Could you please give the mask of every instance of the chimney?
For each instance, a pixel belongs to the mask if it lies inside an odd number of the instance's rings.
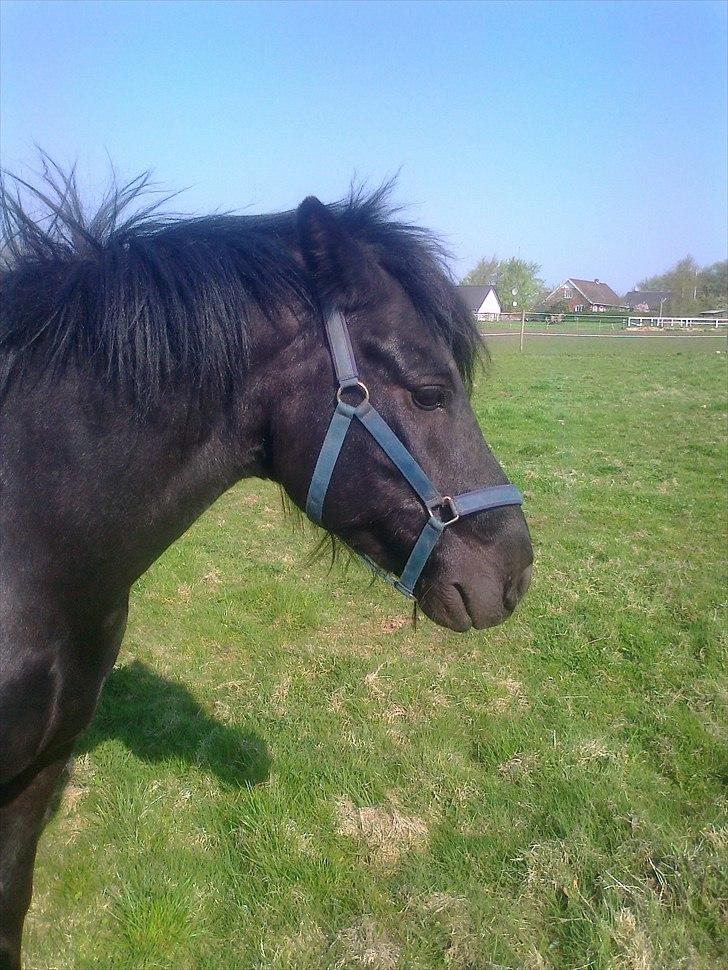
[[[599,284],[600,282],[601,281],[597,278],[595,278],[594,281],[595,284]]]

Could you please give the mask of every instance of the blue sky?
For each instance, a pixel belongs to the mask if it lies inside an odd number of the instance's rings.
[[[726,257],[728,134],[726,112],[727,6],[720,2],[637,2],[364,3],[70,2],[6,2],[2,2],[0,114],[3,166],[22,173],[35,164],[35,143],[66,164],[74,160],[92,199],[104,183],[111,159],[122,177],[151,167],[160,183],[171,189],[189,187],[176,207],[203,213],[217,208],[259,211],[293,207],[309,193],[329,202],[343,195],[354,176],[375,184],[399,171],[396,199],[411,204],[411,216],[443,233],[463,273],[481,255],[519,256],[539,262],[547,283],[573,276],[599,277],[623,292],[641,277],[661,271],[689,251],[702,264]]]

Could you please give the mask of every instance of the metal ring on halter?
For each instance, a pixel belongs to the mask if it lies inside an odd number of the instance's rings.
[[[460,515],[456,510],[451,496],[444,496],[438,505],[441,510],[447,503],[452,511],[452,518],[447,520],[439,519],[440,524],[445,527],[453,524],[460,519]],[[431,517],[435,518],[432,507],[429,509]]]
[[[356,382],[346,386],[339,386],[336,393],[337,402],[342,403],[342,395],[344,391],[348,391],[357,388],[363,393],[363,399],[354,407],[359,407],[369,401],[369,391],[366,385],[362,381],[358,380]]]

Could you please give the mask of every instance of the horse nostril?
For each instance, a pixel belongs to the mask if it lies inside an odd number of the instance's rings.
[[[510,578],[504,586],[503,601],[506,608],[509,612],[512,612],[529,587],[532,574],[532,565],[528,565],[515,579]]]

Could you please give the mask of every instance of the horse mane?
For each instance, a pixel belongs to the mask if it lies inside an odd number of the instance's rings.
[[[311,312],[319,306],[311,279],[294,256],[297,239],[295,211],[264,215],[217,214],[196,218],[163,213],[169,198],[156,198],[148,173],[121,185],[114,183],[94,215],[86,214],[73,170],[65,172],[44,155],[39,184],[32,185],[16,176],[6,176],[0,187],[0,279],[2,286],[0,325],[0,394],[32,364],[34,368],[57,376],[73,362],[126,394],[133,402],[151,405],[171,380],[181,380],[194,391],[218,398],[230,392],[248,371],[250,321],[256,311],[273,321],[284,307]],[[474,321],[457,294],[441,243],[428,231],[400,220],[389,198],[391,183],[369,193],[354,188],[346,199],[328,206],[348,232],[374,250],[379,261],[404,287],[424,323],[449,344],[463,378],[469,385],[480,345]]]

